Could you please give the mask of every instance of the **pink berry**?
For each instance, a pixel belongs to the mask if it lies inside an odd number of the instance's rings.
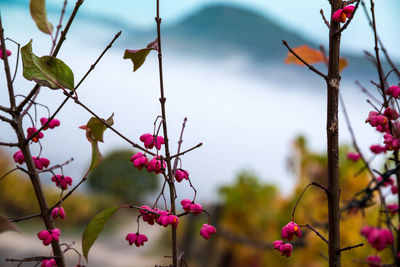
[[[153,136],[152,134],[148,133],[141,135],[140,139],[144,144],[145,148],[151,149],[155,146],[157,150],[159,150],[161,149],[161,145],[165,143],[164,138],[160,136]]]
[[[175,175],[176,176],[174,176],[177,182],[181,182],[184,179],[189,180],[189,173],[185,170],[181,169],[177,169],[179,170],[176,170]]]
[[[42,267],[57,267],[57,265],[55,259],[51,258],[53,259],[46,259],[42,261],[41,266]]]
[[[140,170],[148,164],[148,160],[146,156],[143,154],[139,152],[132,156],[130,160],[136,168]]]
[[[215,227],[208,224],[203,224],[203,225],[200,231],[200,235],[204,238],[208,240],[211,236],[211,235],[216,233],[216,229]]]
[[[144,244],[144,242],[148,241],[148,239],[146,235],[142,235],[137,233],[129,233],[128,235],[127,233],[126,239],[129,243],[129,245],[135,244],[137,247],[145,245]]]
[[[280,253],[281,251],[282,256],[290,257],[291,255],[291,253],[293,249],[292,245],[289,243],[284,243],[286,244],[282,244],[279,248]]]
[[[280,250],[279,249],[280,247],[284,242],[280,240],[277,240],[273,242],[274,249]]]
[[[163,171],[164,170],[161,170],[166,168],[166,163],[163,159],[162,164],[163,162],[162,166],[164,167],[161,167],[161,157],[159,156],[155,156],[157,157],[153,157],[153,159],[149,162],[147,166],[147,170],[150,172],[154,172],[153,171],[157,174],[159,174]]]
[[[3,54],[1,47],[0,48],[0,59],[4,59]],[[10,50],[6,49],[6,52],[8,58],[11,54],[12,54]]]
[[[59,237],[61,232],[60,229],[56,228],[52,229],[54,230],[46,230],[40,231],[37,235],[40,240],[42,240],[44,245],[46,246],[48,245],[54,240],[58,242],[59,241]]]
[[[51,216],[53,219],[57,219],[55,218],[60,217],[62,219],[66,218],[65,217],[65,212],[63,208],[61,207],[56,207],[52,210],[51,215]]]
[[[391,86],[386,90],[386,94],[391,96],[395,98],[398,98],[400,95],[400,87],[395,85],[392,86]]]
[[[21,150],[17,151],[16,153],[14,153],[13,157],[15,162],[21,164],[22,164],[26,161],[25,160],[24,156]]]
[[[362,156],[358,153],[350,152],[347,153],[347,158],[352,161],[354,162],[358,161],[361,157]]]
[[[56,175],[51,178],[52,181],[56,183],[56,186],[61,188],[62,190],[66,190],[68,189],[68,185],[71,186],[72,184],[72,178],[68,176]]]
[[[36,127],[31,127],[27,129],[27,139],[30,139],[33,134],[37,132],[37,131]],[[44,136],[42,132],[40,132],[34,136],[31,140],[36,143],[39,142],[39,139],[42,139]]]
[[[371,255],[366,258],[366,260],[369,265],[369,267],[381,267],[381,258],[377,255]]]
[[[283,239],[286,239],[290,241],[292,240],[294,235],[298,237],[299,239],[302,235],[302,233],[300,228],[297,224],[292,221],[290,222],[282,228],[281,235]]]

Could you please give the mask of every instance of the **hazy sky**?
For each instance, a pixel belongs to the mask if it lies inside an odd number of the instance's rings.
[[[225,3],[231,3],[251,9],[261,13],[273,19],[282,25],[292,30],[308,36],[321,43],[325,43],[327,36],[327,28],[322,22],[319,10],[322,8],[328,16],[329,12],[329,5],[327,0],[307,0],[299,1],[291,0],[283,1],[261,0],[161,0],[161,13],[165,23],[172,23],[208,4]],[[82,11],[114,17],[127,22],[131,23],[136,26],[150,26],[154,23],[155,5],[155,1],[147,0],[120,0],[114,1],[111,5],[109,0],[85,0]],[[400,42],[400,34],[395,34],[394,29],[400,28],[400,22],[397,17],[400,11],[400,0],[382,0],[376,3],[376,11],[377,25],[382,39],[387,47],[396,57],[400,58],[400,51],[394,51]],[[363,12],[360,12],[353,24],[344,35],[343,42],[344,47],[348,49],[368,49],[371,47],[372,35]],[[48,0],[47,4],[61,6],[60,0]],[[74,1],[69,1],[71,9]]]

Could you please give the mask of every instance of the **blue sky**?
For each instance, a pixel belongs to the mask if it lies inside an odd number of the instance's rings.
[[[242,6],[263,14],[271,18],[288,29],[298,32],[311,38],[321,43],[325,43],[327,36],[327,28],[322,22],[319,10],[322,8],[328,16],[329,12],[329,6],[328,1],[324,0],[317,1],[313,0],[294,1],[294,0],[281,1],[263,0],[161,0],[161,13],[165,23],[173,23],[185,16],[193,12],[206,5],[220,3],[228,3]],[[114,1],[110,6],[110,0],[85,0],[82,11],[86,12],[114,17],[136,26],[145,26],[149,27],[154,24],[155,5],[155,1],[147,0],[120,0]],[[384,0],[376,3],[376,10],[377,26],[383,41],[387,48],[398,58],[400,58],[400,51],[394,51],[400,42],[400,35],[394,32],[400,25],[398,18],[400,10],[400,0]],[[366,20],[363,12],[360,12],[358,17],[354,21],[352,26],[344,33],[343,44],[344,48],[356,50],[363,49],[371,49],[372,34]],[[48,5],[61,5],[62,0],[47,0]],[[72,9],[74,1],[69,1]]]

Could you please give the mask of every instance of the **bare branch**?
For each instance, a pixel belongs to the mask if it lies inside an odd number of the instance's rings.
[[[291,53],[305,65],[312,71],[326,80],[328,79],[328,76],[319,71],[311,65],[309,64],[304,60],[295,52],[291,49],[285,40],[282,40],[282,41],[285,47],[286,46],[290,53]]]

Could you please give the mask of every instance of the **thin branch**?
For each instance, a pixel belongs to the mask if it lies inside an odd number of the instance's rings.
[[[58,25],[57,25],[55,37],[54,37],[52,46],[50,54],[52,54],[53,50],[56,45],[56,41],[58,37],[59,32],[62,26],[62,21],[64,16],[67,3],[67,0],[64,0],[63,6],[62,8],[60,17]]]
[[[294,220],[294,217],[296,209],[302,197],[307,189],[312,185],[317,187],[321,189],[329,196],[330,193],[329,193],[328,189],[327,189],[321,185],[315,182],[311,182],[313,183],[308,184],[303,190],[301,194],[297,200],[292,212],[292,220]]]
[[[328,79],[328,76],[319,71],[311,65],[309,64],[304,60],[295,52],[291,49],[285,40],[282,40],[282,41],[285,47],[286,46],[290,53],[291,53],[305,65],[312,71],[326,80]]]
[[[15,168],[11,170],[4,174],[4,175],[0,177],[0,182],[2,180],[10,174],[15,171],[19,169],[17,168]]]
[[[56,169],[61,168],[66,165],[67,165],[75,159],[73,158],[71,158],[71,159],[61,164],[55,165],[49,168],[39,171],[39,173],[46,172],[51,172]]]
[[[364,245],[364,243],[361,243],[356,245],[350,246],[349,246],[342,248],[337,252],[340,253],[344,251],[353,249],[354,248],[360,247]]]
[[[10,113],[10,109],[6,107],[0,105],[0,111],[4,111],[5,112]]]
[[[0,142],[0,146],[3,146],[14,147],[18,146],[18,143],[14,143]]]
[[[170,157],[170,159],[172,159],[176,157],[178,157],[185,154],[186,153],[187,153],[202,146],[203,144],[204,143],[200,143],[195,146],[191,148],[177,154]]]
[[[324,15],[323,8],[322,10],[321,8],[320,13],[324,22],[328,28],[329,29],[330,28],[330,24]]]
[[[13,125],[15,124],[14,121],[8,118],[1,115],[0,116],[0,120],[1,120]]]
[[[4,36],[4,30],[2,24],[1,13],[0,16],[0,41],[3,58],[6,77],[8,90],[10,104],[10,108],[12,111],[15,107],[15,97],[14,92],[11,75],[7,52],[6,53],[6,48]]]
[[[186,116],[183,121],[182,127],[179,140],[178,143],[177,155],[180,153],[181,146],[183,141],[183,134],[186,124],[187,120]],[[174,176],[176,172],[179,158],[179,156],[177,156],[175,159],[174,161],[172,175]]]
[[[134,147],[147,153],[153,156],[157,155],[135,143],[126,137],[121,133],[113,127],[109,125],[95,113],[85,105],[81,102],[79,101],[77,97],[75,97],[68,95],[68,98],[72,98],[75,102],[77,104],[84,108],[86,110],[95,117],[107,127],[123,139]]]
[[[335,35],[337,35],[344,31],[348,26],[353,19],[358,8],[361,1],[362,0],[358,0],[352,13],[350,17],[342,27],[338,29],[335,33]]]
[[[62,45],[66,38],[67,33],[74,19],[77,12],[78,12],[79,8],[84,1],[85,0],[77,0],[75,7],[69,19],[64,30],[62,31],[61,36],[59,40],[55,49],[52,54],[53,57],[56,57]],[[37,94],[38,90],[40,89],[40,85],[36,84],[34,87],[25,99],[18,105],[17,110],[18,112],[22,111],[23,107],[27,104],[32,97]]]
[[[300,225],[300,227],[305,227],[311,230],[319,237],[327,244],[329,244],[329,242],[326,238],[321,235],[321,233],[320,233],[310,225],[308,224],[304,225]]]
[[[9,218],[8,221],[11,222],[17,223],[23,221],[39,217],[42,215],[39,213],[37,214],[35,214],[26,216],[19,218]]]
[[[74,91],[76,91],[89,74],[95,68],[97,64],[104,55],[112,46],[116,39],[120,36],[121,32],[121,31],[116,34],[112,40],[103,51],[96,60],[95,63],[92,64],[87,72],[79,82],[75,88],[74,87]],[[51,121],[58,113],[66,103],[71,96],[72,92],[71,93],[71,94],[64,99],[64,100],[57,109],[54,113],[42,127],[40,128],[33,134],[30,137],[26,142],[28,142],[33,138],[43,129],[48,126]],[[30,97],[28,95],[27,97],[24,101],[28,102]]]

